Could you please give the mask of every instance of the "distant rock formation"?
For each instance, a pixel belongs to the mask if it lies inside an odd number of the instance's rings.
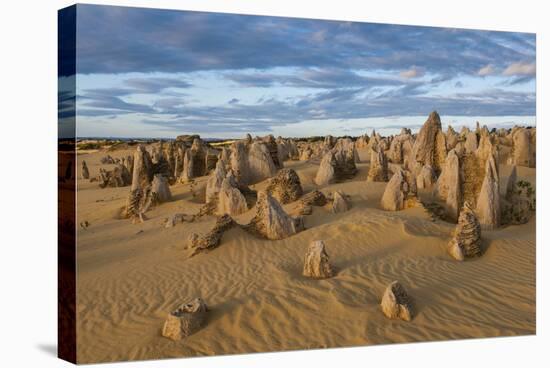
[[[410,173],[399,168],[398,168],[386,186],[386,187],[381,200],[381,206],[384,210],[391,211],[397,211],[414,206],[416,202],[412,199],[416,198],[416,185]]]
[[[272,177],[277,171],[277,167],[273,160],[277,146],[275,141],[271,151],[266,143],[261,141],[243,140],[233,142],[231,147],[230,166],[234,173],[239,186],[245,186],[259,182]]]
[[[286,204],[297,200],[303,193],[303,191],[299,177],[293,169],[286,168],[280,170],[269,182],[266,191],[269,193],[281,203]]]
[[[258,194],[256,206],[256,215],[246,227],[248,229],[268,239],[274,240],[283,239],[304,230],[302,218],[293,218],[287,214],[278,202],[267,192],[261,190]]]
[[[311,278],[322,279],[332,277],[333,273],[331,266],[329,262],[329,257],[325,249],[325,245],[322,240],[318,240],[310,243],[304,261],[303,275]]]
[[[530,182],[519,180],[518,182],[516,165],[513,167],[507,182],[505,198],[501,206],[502,210],[501,222],[504,224],[523,224],[528,222],[532,217],[536,208],[535,201],[535,191]]]
[[[475,257],[481,255],[481,226],[476,216],[469,203],[465,202],[459,217],[457,226],[454,231],[453,236],[448,245],[448,250],[450,255],[457,260],[462,261],[466,257]]]
[[[381,307],[382,311],[387,318],[394,319],[401,319],[405,321],[411,321],[413,317],[413,310],[410,298],[402,285],[398,281],[394,281],[386,288],[381,301]]]
[[[205,321],[208,308],[207,306],[201,298],[197,298],[181,305],[169,314],[164,324],[162,331],[162,336],[169,338],[175,341],[180,340],[194,333],[201,328]]]
[[[388,182],[388,164],[386,156],[382,148],[380,147],[375,147],[377,148],[371,149],[370,166],[368,174],[367,181],[378,182]]]
[[[358,159],[358,154],[356,150],[354,142],[349,139],[340,139],[333,143],[331,150],[325,153],[322,159],[314,181],[319,186],[325,185],[344,180],[350,179],[357,173],[357,169],[355,163]],[[325,145],[329,145],[328,144],[325,139]]]

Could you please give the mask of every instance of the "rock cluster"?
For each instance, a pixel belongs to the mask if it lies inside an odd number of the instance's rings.
[[[277,167],[273,160],[274,152],[269,150],[268,145],[262,141],[254,141],[243,140],[234,142],[231,147],[230,166],[233,171],[239,186],[245,186],[256,183],[274,176],[277,171]],[[276,143],[271,149],[276,149]]]
[[[176,341],[180,340],[194,333],[201,328],[205,321],[208,310],[207,306],[201,298],[197,298],[181,305],[173,311],[169,313],[162,329],[162,336],[169,338]]]
[[[411,301],[403,286],[398,281],[394,281],[386,288],[381,301],[381,307],[382,311],[387,318],[394,319],[401,319],[405,321],[411,321],[413,317],[413,310]]]
[[[335,191],[332,196],[332,202],[331,211],[334,213],[339,213],[344,212],[349,210],[351,206],[348,200],[346,195],[341,191]]]
[[[248,210],[247,202],[245,197],[239,189],[232,171],[229,171],[222,182],[217,199],[217,212],[221,215],[227,214],[230,215],[240,215]]]
[[[314,180],[317,185],[321,186],[352,178],[357,173],[357,169],[355,164],[358,159],[358,155],[355,146],[354,142],[349,139],[339,139],[328,152],[324,154],[315,178]],[[327,146],[330,144],[325,141],[325,145]]]
[[[323,241],[319,240],[310,243],[304,260],[303,275],[307,277],[319,279],[327,278],[332,277],[333,273],[331,266],[329,262],[329,257],[325,249],[325,245]]]
[[[127,186],[131,184],[131,176],[125,166],[121,164],[117,164],[113,169],[108,171],[100,167],[98,178],[99,185],[101,188],[110,187],[122,187]]]
[[[437,174],[440,172],[444,164],[447,155],[446,144],[446,138],[442,131],[440,118],[437,112],[433,111],[429,116],[417,135],[412,151],[412,162],[409,163],[411,171],[416,173],[417,169],[429,164]]]

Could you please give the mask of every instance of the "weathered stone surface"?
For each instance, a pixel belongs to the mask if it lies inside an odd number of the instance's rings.
[[[535,167],[534,153],[534,149],[532,148],[530,132],[531,130],[523,128],[519,128],[514,132],[512,136],[513,142],[512,159],[512,163],[519,166],[531,167]]]
[[[227,174],[223,161],[219,160],[216,165],[215,169],[210,176],[206,184],[206,192],[205,196],[206,202],[208,202],[217,197],[222,185],[223,181]]]
[[[370,166],[368,174],[367,181],[378,182],[384,182],[388,181],[388,164],[387,159],[383,151],[379,146],[375,149],[371,149]]]
[[[192,252],[191,256],[194,256],[201,252],[213,249],[219,245],[224,232],[230,229],[237,224],[234,221],[228,214],[218,217],[214,226],[208,233],[202,236],[195,233],[190,234],[188,241],[189,248],[191,248]]]
[[[132,185],[131,190],[135,190],[139,188],[144,190],[150,186],[152,180],[153,174],[151,158],[144,145],[139,145],[134,155],[133,164]]]
[[[334,213],[339,213],[347,211],[351,208],[351,206],[345,194],[341,191],[335,191],[333,194],[333,198],[332,202],[331,211]]]
[[[131,184],[131,176],[124,165],[118,163],[112,170],[108,171],[100,167],[98,178],[100,188],[111,187],[122,187],[127,186]]]
[[[85,160],[82,160],[82,178],[85,179],[89,179],[90,177],[89,171]]]
[[[230,164],[231,170],[233,171],[236,180],[239,185],[248,185],[250,182],[248,172],[248,166],[247,149],[245,141],[236,141],[231,145]]]
[[[250,145],[250,148],[248,154],[248,165],[250,184],[259,182],[269,178],[275,175],[277,171],[277,167],[274,163],[270,152],[267,146],[261,142],[255,142]]]
[[[153,198],[154,203],[161,203],[170,201],[172,197],[167,177],[160,174],[155,174],[152,183],[151,187],[151,191]]]
[[[409,207],[413,203],[412,199],[416,197],[416,188],[411,176],[410,173],[398,168],[386,186],[386,187],[381,200],[381,206],[384,210],[393,211],[398,211]]]
[[[465,202],[459,217],[457,226],[454,231],[453,236],[448,245],[448,250],[450,255],[457,260],[461,261],[466,257],[475,257],[481,255],[481,226],[474,212],[470,206],[469,202]]]
[[[523,224],[528,222],[532,217],[536,208],[535,201],[535,191],[533,187],[529,182],[517,179],[517,173],[516,166],[514,166],[507,182],[505,199],[501,205],[502,209],[501,216],[501,224]]]
[[[333,183],[336,181],[335,172],[336,162],[333,151],[330,151],[324,155],[322,159],[318,170],[316,176],[314,180],[317,185],[321,186]]]
[[[262,139],[262,140],[265,144],[274,165],[276,169],[279,169],[283,168],[283,161],[279,154],[278,145],[273,135],[269,135],[263,138]]]
[[[472,153],[476,151],[478,147],[478,142],[476,133],[468,131],[465,136],[465,141],[464,148],[466,153]]]
[[[268,193],[264,191],[258,192],[258,197],[256,205],[256,215],[251,221],[247,228],[268,239],[274,240],[283,239],[304,230],[302,218],[293,218],[287,214],[278,202]]]
[[[194,177],[194,172],[193,168],[194,164],[194,160],[191,149],[186,149],[184,153],[183,160],[183,166],[182,171],[180,175],[180,181],[184,183],[189,181],[193,179]]]
[[[220,214],[238,215],[246,212],[248,208],[245,196],[241,192],[238,188],[237,183],[231,171],[230,171],[222,182],[218,195],[218,205],[217,212]]]
[[[329,262],[329,257],[326,251],[324,242],[322,240],[318,240],[310,243],[304,261],[303,275],[307,277],[319,279],[327,278],[332,277],[333,273],[331,266]]]
[[[437,112],[433,111],[428,118],[419,132],[413,146],[413,165],[421,167],[425,165],[430,165],[436,172],[440,172],[445,160],[446,154],[446,147],[445,136],[442,131],[440,118]]]
[[[476,208],[476,214],[483,229],[492,229],[497,228],[500,224],[501,209],[500,206],[500,197],[499,180],[498,167],[493,156],[490,156],[486,164],[485,175],[477,201]]]
[[[434,192],[435,196],[445,201],[445,210],[447,215],[451,220],[455,221],[457,220],[462,203],[463,198],[462,193],[462,189],[460,165],[460,159],[453,148],[448,154],[443,170],[437,181]]]
[[[200,329],[206,320],[206,315],[208,310],[207,306],[201,298],[197,298],[189,302],[183,304],[170,313],[169,313],[162,330],[162,336],[169,338],[176,341],[180,340],[194,333]]]
[[[433,186],[437,179],[436,178],[436,174],[432,167],[429,165],[424,165],[420,171],[420,172],[416,178],[416,182],[418,190],[419,189],[429,189]]]
[[[293,169],[286,168],[279,171],[274,178],[271,179],[266,189],[269,193],[281,203],[286,204],[297,200],[303,193],[303,191],[299,177]]]
[[[413,317],[413,310],[410,298],[402,285],[398,281],[394,281],[386,288],[381,301],[381,307],[382,311],[387,318],[394,319],[401,319],[405,321],[411,321]]]
[[[300,200],[304,205],[313,206],[323,206],[327,203],[327,199],[325,195],[321,192],[317,190],[308,193],[302,196],[301,200]]]

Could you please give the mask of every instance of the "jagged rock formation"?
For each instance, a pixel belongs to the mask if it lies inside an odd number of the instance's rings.
[[[349,210],[351,206],[350,205],[346,196],[342,191],[334,191],[333,196],[331,210],[334,213],[339,213],[344,212]]]
[[[305,161],[309,160],[312,156],[313,154],[313,150],[309,147],[305,147],[301,152],[299,158],[300,161]]]
[[[318,185],[324,185],[352,178],[357,173],[357,169],[355,163],[358,159],[358,154],[355,148],[355,144],[349,139],[340,139],[334,143],[332,149],[324,154],[319,168],[314,181]],[[325,142],[325,146],[329,143]]]
[[[276,169],[280,169],[283,168],[283,162],[282,157],[280,157],[277,141],[275,139],[273,135],[269,135],[261,139],[266,144],[266,146],[273,163],[274,164]]]
[[[325,195],[321,192],[317,190],[312,191],[306,194],[301,198],[301,202],[307,205],[318,206],[323,206],[327,203],[327,199]]]
[[[90,177],[89,171],[85,160],[83,160],[82,163],[82,178],[85,179],[89,179]]]
[[[416,185],[410,173],[398,168],[386,186],[386,187],[381,200],[381,206],[384,210],[393,211],[397,211],[414,206],[416,202]]]
[[[446,140],[447,150],[450,150],[455,148],[459,141],[459,136],[457,132],[449,125],[446,134]]]
[[[206,194],[205,196],[206,202],[210,202],[212,199],[217,197],[220,190],[223,182],[227,174],[224,163],[221,160],[217,162],[216,167],[214,171],[210,176],[206,184]]]
[[[256,215],[246,227],[248,229],[263,237],[273,240],[283,239],[304,230],[302,218],[293,218],[287,214],[281,206],[269,193],[263,191],[258,193],[256,208]]]
[[[155,174],[152,183],[151,188],[151,192],[153,204],[156,204],[170,201],[172,197],[167,177],[160,174]]]
[[[299,177],[293,169],[286,168],[279,171],[275,177],[271,179],[266,189],[266,191],[279,201],[280,203],[285,204],[295,201],[303,194],[303,191]]]
[[[115,159],[111,156],[110,155],[106,155],[100,159],[100,162],[103,164],[114,164],[116,163]]]
[[[465,202],[464,206],[460,214],[457,225],[455,229],[451,240],[448,245],[448,250],[450,255],[457,260],[461,261],[466,257],[475,257],[481,255],[481,226],[474,212],[471,208],[469,203]]]
[[[131,184],[131,177],[125,166],[121,164],[117,164],[112,170],[108,171],[100,167],[98,178],[100,188],[111,187],[122,187],[127,186]]]
[[[478,147],[478,143],[477,136],[475,132],[471,132],[468,130],[465,135],[465,139],[464,148],[466,153],[472,153],[476,151]]]
[[[220,242],[224,232],[232,228],[236,224],[232,218],[228,215],[224,215],[217,218],[216,222],[213,228],[206,234],[202,236],[195,233],[190,234],[188,241],[188,245],[192,250],[191,257],[196,255],[202,252],[210,250],[218,246]]]
[[[485,171],[485,175],[477,201],[476,208],[476,212],[481,226],[485,229],[492,229],[497,228],[500,224],[500,214],[501,216],[499,181],[498,167],[492,154],[487,161]]]
[[[133,173],[134,163],[134,157],[131,155],[126,156],[125,165],[129,173]]]
[[[136,190],[134,189],[140,188],[144,189],[150,186],[152,180],[153,174],[153,166],[151,158],[149,154],[143,145],[139,145],[134,155],[133,163],[132,184],[131,190]]]
[[[444,164],[445,159],[447,155],[446,146],[446,141],[445,136],[442,131],[440,118],[437,112],[433,111],[428,118],[419,132],[413,146],[412,159],[414,162],[409,163],[412,172],[416,172],[416,167],[420,168],[425,165],[430,165],[436,173],[440,172]]]
[[[371,149],[370,167],[369,169],[367,181],[380,182],[384,182],[388,181],[388,164],[387,159],[381,147],[377,147],[376,149]]]
[[[416,184],[418,189],[429,189],[433,186],[437,179],[435,172],[431,166],[429,165],[424,165],[420,171],[416,178]]]
[[[387,318],[394,319],[401,319],[405,321],[411,321],[413,317],[413,310],[410,298],[402,285],[398,281],[394,281],[386,288],[381,301],[381,307],[382,311]]]
[[[460,162],[459,158],[454,149],[452,149],[448,154],[441,174],[437,181],[436,186],[433,194],[440,199],[445,201],[445,210],[448,217],[454,221],[458,218],[459,211],[462,205],[462,200],[463,200],[461,179]]]
[[[240,215],[248,210],[247,202],[245,197],[238,188],[237,183],[231,170],[223,180],[217,198],[217,211],[219,214]]]
[[[162,336],[169,338],[175,341],[180,340],[192,334],[201,328],[206,318],[208,307],[201,298],[197,298],[189,302],[181,305],[169,314],[164,324],[162,331]]]
[[[398,135],[393,138],[389,146],[388,155],[388,159],[391,163],[400,164],[407,164],[411,157],[412,153],[412,149],[414,142],[409,130],[405,129]]]
[[[331,266],[329,262],[329,257],[325,249],[325,245],[323,241],[319,240],[311,242],[306,253],[304,261],[303,275],[307,277],[319,279],[327,278],[332,277],[333,273]]]

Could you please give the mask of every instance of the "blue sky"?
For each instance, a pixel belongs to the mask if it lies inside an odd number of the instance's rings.
[[[324,134],[362,134],[374,128],[396,130],[401,124],[417,128],[434,109],[442,115],[444,124],[473,125],[476,120],[491,125],[535,124],[535,38],[534,34],[285,18],[146,9],[108,6],[77,5],[77,108],[78,136],[149,137],[173,137],[178,134],[198,133],[206,137],[239,137],[246,133],[297,136]]]

